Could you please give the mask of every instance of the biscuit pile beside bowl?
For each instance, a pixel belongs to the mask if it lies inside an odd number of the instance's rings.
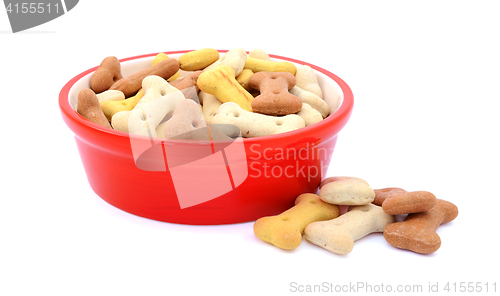
[[[327,171],[339,133],[349,119],[353,106],[353,95],[347,84],[334,74],[322,68],[302,61],[270,54],[259,49],[248,52],[241,48],[222,50],[205,48],[197,50],[186,50],[155,53],[121,59],[106,56],[99,65],[79,74],[66,83],[60,92],[59,103],[64,121],[73,132],[89,183],[96,194],[110,204],[127,212],[143,217],[166,222],[199,225],[227,224],[254,221],[265,216],[275,215],[292,207],[298,195],[316,192]]]

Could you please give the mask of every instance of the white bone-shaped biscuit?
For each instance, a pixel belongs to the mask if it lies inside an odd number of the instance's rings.
[[[237,126],[240,130],[243,137],[255,137],[271,135],[295,130],[300,128],[305,127],[305,121],[299,116],[295,114],[292,114],[280,117],[276,117],[247,111],[243,109],[237,104],[233,102],[228,102],[221,105],[212,119],[210,124],[228,124]]]
[[[368,205],[352,207],[349,212],[331,220],[319,222],[313,222],[306,227],[304,232],[306,239],[314,244],[334,253],[341,254],[346,254],[351,252],[354,246],[355,241],[371,233],[378,232],[383,232],[386,226],[395,222],[394,216],[385,213],[381,207],[373,204],[366,204]]]
[[[134,134],[152,137],[157,137],[156,128],[168,114],[172,113],[179,102],[185,99],[183,93],[176,88],[170,85],[166,80],[158,76],[153,75],[145,77],[142,82],[142,86],[145,92],[144,96],[131,111],[122,111],[115,114],[112,118],[111,123],[114,129]]]

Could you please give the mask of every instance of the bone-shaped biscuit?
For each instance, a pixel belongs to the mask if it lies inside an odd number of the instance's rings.
[[[408,192],[404,189],[393,187],[378,189],[375,190],[375,197],[372,203],[381,206],[386,213],[395,215],[424,212],[435,206],[436,198],[432,193],[425,191],[418,191]]]
[[[295,76],[287,72],[259,72],[252,75],[249,80],[249,86],[260,91],[260,95],[254,98],[251,104],[252,110],[259,113],[270,115],[285,115],[297,113],[302,109],[302,101],[296,96],[289,93],[288,90],[294,87],[296,82]]]
[[[431,193],[427,191],[415,191],[411,192],[403,192],[391,195],[382,203],[382,207],[385,212],[389,214],[396,215],[413,213],[424,212],[430,209],[435,206],[436,202],[436,197]]]
[[[296,114],[299,116],[303,118],[305,122],[305,125],[308,126],[319,122],[323,120],[323,118],[321,114],[316,109],[312,108],[309,104],[303,103],[302,102],[302,107],[300,111]]]
[[[235,72],[235,77],[239,76],[244,68],[247,57],[246,51],[242,47],[238,47],[232,49],[227,52],[221,57],[216,61],[207,67],[202,70],[205,71],[210,70],[220,65],[230,66]]]
[[[210,123],[213,124],[227,124],[236,126],[240,129],[242,137],[256,137],[276,134],[290,131],[305,127],[305,122],[301,117],[295,114],[292,114],[281,117],[275,117],[257,113],[250,112],[243,109],[237,104],[233,102],[228,102],[221,105],[212,119]]]
[[[203,115],[206,122],[210,124],[217,111],[222,104],[222,102],[214,96],[210,94],[200,91],[199,94],[199,99],[203,104]]]
[[[374,190],[375,194],[375,197],[372,203],[379,206],[382,206],[383,202],[389,197],[395,194],[400,193],[407,192],[404,189],[395,187],[387,187],[389,188],[376,189]]]
[[[163,133],[165,138],[172,138],[181,136],[182,139],[201,140],[209,140],[209,135],[206,129],[200,131],[200,133],[192,133],[194,130],[201,129],[207,126],[198,104],[190,99],[186,99],[179,102],[175,108],[172,116],[165,125]]]
[[[385,213],[381,207],[371,204],[367,204],[362,206],[351,207],[350,211],[337,218],[328,221],[316,222],[309,224],[305,229],[305,238],[314,244],[319,246],[331,252],[339,254],[346,254],[351,252],[354,246],[354,241],[374,232],[383,232],[387,225],[395,222],[394,216]]]
[[[234,102],[241,106],[244,109],[248,111],[252,111],[251,102],[255,98],[236,81],[234,68],[224,65],[220,65],[210,70],[204,71],[198,78],[197,83],[200,90],[215,96],[223,103],[230,102]]]
[[[428,211],[424,212],[409,214],[404,221],[395,223],[388,226],[384,231],[384,236],[388,243],[397,248],[409,250],[417,253],[426,254],[432,253],[438,250],[441,245],[441,240],[436,231],[439,225],[452,221],[458,216],[458,209],[453,203],[438,199],[435,206]]]
[[[112,56],[107,56],[101,63],[97,70],[95,71],[90,80],[90,86],[93,91],[97,94],[101,93],[107,90],[117,81],[123,78],[121,71],[121,66],[120,62],[116,57]]]
[[[322,201],[317,195],[308,193],[297,197],[295,201],[295,206],[280,214],[275,216],[264,217],[257,220],[254,225],[254,232],[257,237],[282,249],[294,249],[298,247],[302,240],[302,234],[306,226],[312,222],[332,219],[339,216],[339,210],[338,206],[329,204]]]
[[[358,178],[341,176],[343,177],[331,177],[323,180],[321,184],[319,196],[326,202],[339,205],[364,205],[372,202],[375,196],[375,192],[365,180]]]
[[[179,102],[185,99],[181,91],[170,85],[166,80],[159,76],[151,75],[143,79],[142,86],[145,93],[143,97],[131,111],[125,111],[117,112],[111,119],[111,124],[114,129],[134,134],[152,137],[157,137],[156,128],[167,115],[172,113]]]
[[[132,96],[134,94],[138,92],[141,87],[143,81],[147,76],[154,75],[159,76],[165,79],[169,78],[176,73],[179,69],[179,64],[177,60],[170,58],[168,58],[148,68],[135,73],[127,77],[125,77],[115,82],[109,89],[122,91],[126,97]]]
[[[185,76],[175,80],[169,82],[170,84],[181,91],[187,99],[195,98],[194,97],[198,95],[199,89],[197,85],[197,80],[202,71],[194,71],[196,72],[191,72],[189,73]]]
[[[98,98],[93,90],[89,89],[83,89],[79,92],[78,97],[77,112],[85,118],[93,122],[105,127],[111,128],[111,127],[106,117],[101,108],[99,103]]]
[[[330,109],[327,103],[321,98],[315,94],[311,92],[305,90],[297,86],[294,86],[293,88],[289,90],[290,93],[300,98],[303,103],[307,103],[308,104],[313,108],[319,111],[323,117],[324,118],[325,118],[329,115],[330,111]]]
[[[311,67],[306,65],[303,65],[297,68],[296,79],[296,85],[302,89],[313,93],[322,99],[323,97],[322,91],[318,83],[316,75],[314,71]]]

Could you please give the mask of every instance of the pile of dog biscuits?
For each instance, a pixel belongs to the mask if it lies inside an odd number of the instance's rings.
[[[85,118],[102,126],[132,134],[162,138],[179,138],[197,140],[205,140],[209,133],[195,132],[197,129],[220,125],[231,125],[240,129],[237,135],[224,129],[220,129],[223,139],[236,136],[249,137],[259,137],[292,131],[321,121],[329,115],[331,110],[325,101],[314,70],[308,65],[297,66],[292,62],[272,60],[266,52],[260,49],[253,50],[248,53],[242,48],[237,47],[221,55],[216,49],[206,48],[187,52],[174,59],[161,52],[155,57],[150,67],[136,72],[127,77],[122,77],[120,60],[112,56],[105,58],[91,77],[89,87],[80,91],[78,97],[77,112]]]
[[[373,190],[365,180],[354,177],[331,177],[321,181],[319,195],[309,193],[298,196],[293,207],[279,215],[260,218],[254,224],[254,232],[257,237],[280,248],[289,250],[297,248],[301,243],[303,235],[310,242],[331,252],[338,254],[349,254],[353,249],[355,241],[371,233],[382,232],[387,242],[394,247],[408,250],[422,254],[428,254],[437,251],[441,245],[441,240],[436,231],[439,225],[454,220],[458,214],[458,208],[452,203],[436,198],[432,193],[425,191],[408,192],[400,188],[388,188]],[[395,215],[407,215],[403,222],[396,222]],[[341,215],[340,207],[346,207],[350,209]]]

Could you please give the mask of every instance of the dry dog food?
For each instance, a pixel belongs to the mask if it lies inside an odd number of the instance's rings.
[[[254,98],[251,104],[253,111],[256,112],[268,115],[285,115],[297,113],[302,109],[302,101],[297,97],[289,93],[288,90],[295,86],[296,82],[295,76],[287,72],[260,72],[252,75],[249,80],[249,85],[250,87],[260,91],[260,95]]]
[[[323,202],[316,194],[301,194],[295,201],[295,206],[288,210],[276,216],[264,217],[257,220],[254,225],[254,232],[257,237],[282,249],[295,249],[301,244],[304,228],[309,224],[315,221],[329,220],[339,216],[339,210],[338,206],[333,205]]]
[[[309,222],[317,217],[317,208],[309,206],[307,212],[300,212],[301,222],[300,227],[294,228],[297,233],[304,227],[304,238],[310,242],[333,253],[340,254],[347,254],[353,251],[355,241],[371,233],[383,233],[385,240],[391,245],[397,248],[410,250],[419,253],[426,254],[434,252],[440,247],[441,241],[436,231],[439,225],[454,220],[458,214],[458,210],[456,206],[449,202],[435,198],[432,193],[425,191],[408,192],[403,189],[396,187],[372,190],[366,181],[360,178],[343,176],[324,179],[319,185],[320,193],[319,198],[323,203],[342,207],[348,205],[349,210],[345,213],[339,212],[341,216]],[[279,238],[278,242],[285,237],[290,237],[289,229],[283,226],[283,220],[288,221],[290,212],[296,213],[295,207],[275,217],[265,217],[256,221],[254,225],[255,234],[260,238],[276,245],[280,244],[270,238]],[[395,215],[410,213],[403,222],[396,222]],[[300,240],[299,236],[295,234],[293,248],[298,247]]]
[[[119,60],[113,56],[106,57],[91,76],[89,88],[97,97],[97,105],[88,91],[84,92],[86,98],[76,109],[82,116],[103,126],[125,132],[139,135],[163,138],[166,125],[172,134],[182,133],[183,129],[172,131],[170,126],[179,126],[167,124],[181,99],[178,95],[172,95],[175,90],[180,91],[186,99],[191,99],[199,105],[201,115],[205,123],[199,128],[207,128],[212,122],[221,125],[233,125],[241,131],[237,136],[246,137],[257,137],[287,132],[315,124],[327,117],[331,111],[328,105],[322,98],[322,91],[317,79],[315,71],[309,66],[299,66],[287,61],[274,61],[263,49],[254,49],[247,53],[242,47],[236,47],[223,54],[212,48],[204,48],[187,52],[180,55],[177,59],[168,57],[164,52],[155,56],[150,67],[145,69],[140,69],[127,77],[123,77]],[[162,86],[158,88],[145,87],[144,84],[150,85],[152,81]],[[231,131],[231,136],[235,136],[233,130],[221,128],[221,133]],[[168,100],[166,96],[174,98]]]
[[[320,196],[323,201],[339,205],[363,205],[371,203],[375,197],[375,192],[365,180],[353,177],[333,177],[326,179],[321,183]]]
[[[99,101],[95,93],[90,89],[84,89],[79,92],[78,99],[78,107],[77,112],[85,118],[93,122],[103,126],[111,128],[109,123],[100,106]]]
[[[121,71],[121,66],[119,61],[115,56],[111,56],[105,58],[92,76],[90,82],[90,87],[94,92],[98,94],[107,90],[117,81],[123,78]]]
[[[417,253],[428,254],[437,251],[441,245],[441,241],[440,237],[436,232],[439,225],[453,221],[458,215],[458,208],[450,202],[438,199],[434,207],[427,211],[418,213],[409,214],[403,222],[398,222],[388,225],[384,231],[384,238],[394,247],[413,251]]]
[[[220,65],[212,69],[204,72],[198,77],[197,83],[200,90],[215,96],[223,103],[230,102],[235,102],[242,108],[248,111],[252,111],[251,103],[254,98],[251,94],[242,87],[236,80],[234,68],[224,65]]]
[[[341,254],[346,254],[351,252],[354,246],[355,241],[371,233],[378,232],[383,232],[386,226],[396,221],[394,216],[385,213],[381,207],[371,204],[353,207],[346,213],[335,219],[327,221],[310,223],[305,229],[305,238],[314,244],[326,249],[334,253]]]

